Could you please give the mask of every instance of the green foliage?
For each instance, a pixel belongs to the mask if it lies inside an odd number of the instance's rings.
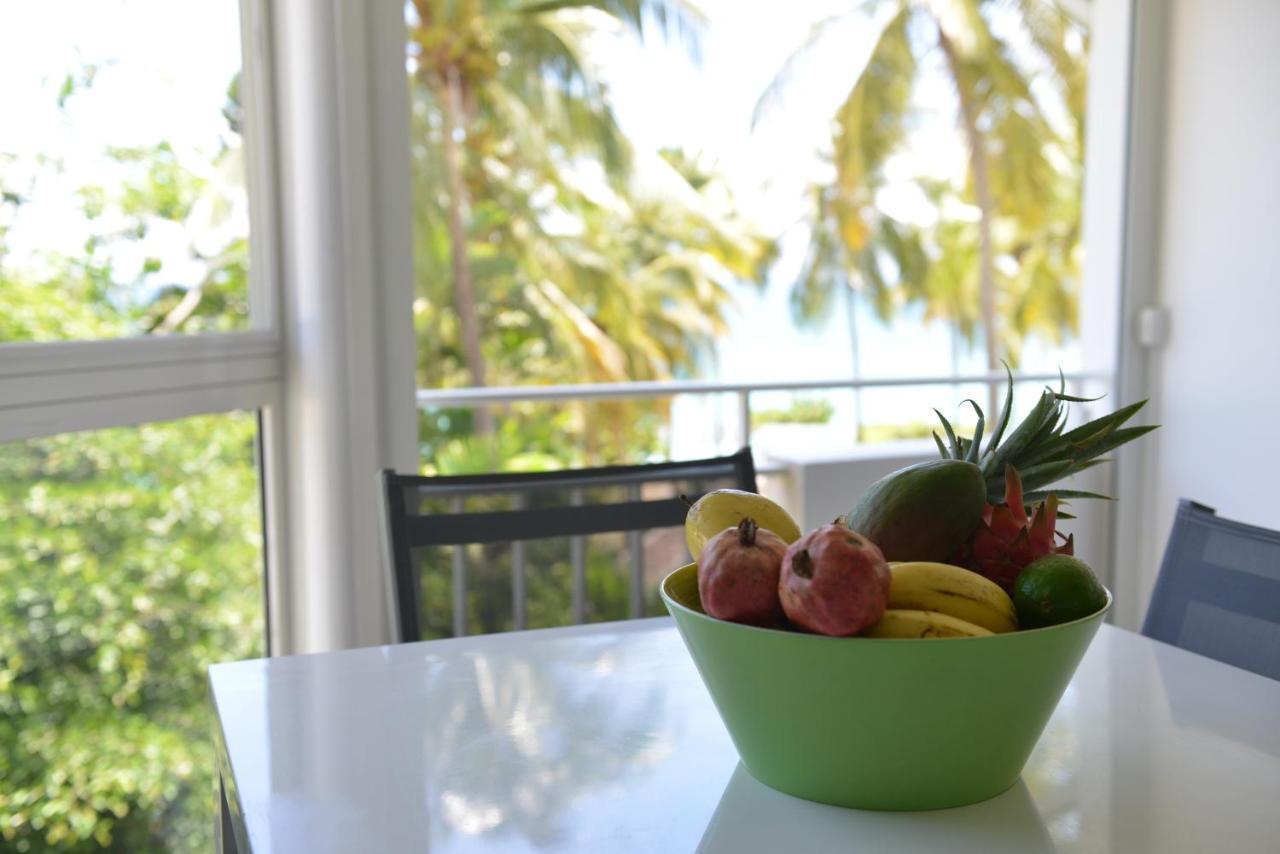
[[[75,196],[91,230],[81,252],[69,257],[45,251],[19,259],[7,254],[7,234],[31,196],[40,194],[40,182],[58,183],[64,172],[61,162],[47,158],[9,170],[12,157],[0,161],[0,342],[114,338],[147,333],[232,331],[248,326],[248,242],[237,219],[244,216],[243,162],[240,146],[224,143],[210,155],[185,150],[180,156],[168,142],[105,152],[112,166],[111,183],[81,186]],[[149,255],[135,263],[158,228],[178,245],[183,277],[164,260]],[[18,186],[14,175],[36,174]],[[194,267],[201,271],[195,282],[186,278]]]
[[[826,424],[834,414],[834,406],[828,399],[795,399],[787,409],[775,409],[757,410],[752,412],[752,427],[773,423]]]
[[[239,413],[0,444],[0,780],[0,847],[7,851],[208,851],[216,792],[205,669],[214,662],[264,654],[261,530],[252,415]],[[237,328],[247,316],[247,244],[243,238],[210,239],[227,219],[239,154],[230,148],[194,169],[164,144],[113,154],[125,177],[118,185],[81,188],[82,213],[97,227],[81,255],[71,258],[46,253],[21,266],[4,252],[7,233],[33,188],[7,186],[0,172],[6,211],[0,211],[0,341],[108,338],[154,331],[198,331]],[[127,274],[117,263],[121,250],[143,238],[161,220],[178,224],[189,239],[189,254],[206,272],[192,288],[166,283],[164,265],[154,258]]]
[[[513,577],[511,546],[504,544],[466,547],[467,630],[470,635],[515,629],[512,599]],[[526,625],[529,629],[562,626],[572,623],[572,564],[568,540],[546,540],[526,543]],[[625,619],[630,616],[626,542],[621,535],[589,537],[584,564],[585,598],[585,623]],[[421,568],[423,636],[429,639],[453,636],[452,549],[432,549],[423,555]],[[650,584],[643,612],[650,617],[664,613],[654,585]]]
[[[1077,328],[1081,254],[1079,245],[1088,31],[1053,0],[962,0],[944,5],[906,0],[885,0],[895,13],[874,18],[882,24],[876,42],[834,118],[831,157],[835,180],[811,188],[810,247],[793,292],[793,309],[798,320],[813,321],[827,316],[837,295],[848,289],[869,301],[884,322],[906,303],[924,304],[927,318],[949,322],[971,347],[982,333],[994,335],[1000,351],[1016,366],[1025,338],[1034,334],[1058,344]],[[943,43],[955,53],[946,70],[959,103],[971,105],[975,114],[976,146],[987,166],[986,184],[994,209],[972,216],[980,200],[973,169],[954,182],[919,176],[916,181],[940,215],[930,224],[897,221],[877,205],[877,193],[887,185],[886,166],[904,150],[909,130],[931,109],[916,100],[913,87]],[[757,116],[780,101],[794,80],[805,50],[841,31],[845,18],[867,15],[870,4],[850,3],[847,11],[822,22],[779,73],[757,106]],[[990,228],[995,329],[987,330],[980,309],[983,284],[980,246],[982,227]],[[1047,101],[1057,101],[1066,115],[1064,127],[1053,119]],[[991,23],[999,16],[1020,31],[1015,36]],[[1039,77],[1048,85],[1032,88]]]
[[[488,384],[532,384],[663,379],[691,372],[725,325],[730,278],[761,281],[774,246],[734,212],[731,194],[712,170],[679,152],[637,152],[619,130],[588,50],[588,37],[607,27],[608,17],[583,15],[591,6],[615,17],[618,27],[638,34],[648,12],[672,34],[696,33],[698,18],[680,3],[524,3],[499,0],[468,4],[416,0],[410,30],[416,269],[420,385],[429,388],[472,384],[458,281],[470,277]],[[649,425],[665,413],[665,404],[621,403],[595,406],[589,419],[581,406],[557,422],[573,460],[601,461],[657,452]],[[465,452],[501,459],[503,438],[485,434],[469,443],[490,448]],[[453,175],[447,130],[452,120],[463,131]],[[531,431],[542,429],[517,409],[500,416]],[[462,218],[465,238],[460,245],[450,231],[453,216]],[[441,470],[452,464],[426,456],[428,466]],[[537,453],[558,453],[534,440]],[[457,181],[459,193],[446,192]]]
[[[530,471],[589,466],[599,461],[614,463],[643,461],[660,443],[662,426],[667,422],[665,408],[655,401],[643,404],[609,401],[574,401],[546,403],[523,401],[506,405],[498,416],[493,434],[477,434],[472,410],[461,408],[422,411],[420,416],[421,456],[425,474],[465,474],[501,471]]]
[[[932,432],[932,426],[926,422],[906,422],[894,424],[865,424],[860,427],[858,441],[862,443],[872,443],[912,439],[928,439]]]
[[[20,851],[77,850],[83,842],[126,850],[207,850],[215,784],[204,671],[213,662],[263,654],[262,562],[254,457],[254,418],[238,415],[191,418],[178,422],[67,435],[0,446],[0,758],[5,785],[0,790],[0,824],[7,846]]]

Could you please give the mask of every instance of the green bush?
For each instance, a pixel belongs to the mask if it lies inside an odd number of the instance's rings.
[[[828,399],[795,399],[787,409],[771,409],[759,410],[752,413],[751,422],[753,427],[774,423],[824,424],[829,422],[834,414],[834,406]]]
[[[254,449],[255,418],[235,413],[0,445],[0,776],[0,828],[7,849],[19,851],[76,851],[81,849],[203,851],[210,849],[215,783],[205,669],[212,662],[263,655],[263,572]]]

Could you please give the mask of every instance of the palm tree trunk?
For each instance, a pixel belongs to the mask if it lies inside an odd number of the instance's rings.
[[[462,94],[457,68],[450,67],[447,71],[442,109],[444,120],[444,157],[449,185],[449,231],[454,288],[455,306],[458,315],[462,348],[473,386],[482,387],[486,385],[486,366],[482,350],[472,275],[467,248],[465,222],[468,200],[462,174],[460,143],[462,112]],[[476,422],[479,433],[487,434],[492,431],[492,415],[488,407],[481,405],[476,408]]]
[[[994,373],[999,365],[995,305],[994,253],[991,234],[994,209],[983,139],[977,125],[977,114],[960,60],[954,45],[940,26],[939,31],[939,45],[943,52],[955,86],[960,107],[961,124],[969,151],[970,167],[976,199],[979,209],[979,286],[981,321],[983,328],[988,372]],[[997,383],[988,384],[988,412],[994,412],[997,404]]]

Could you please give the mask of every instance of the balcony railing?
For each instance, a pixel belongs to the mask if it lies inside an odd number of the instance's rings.
[[[691,395],[729,393],[737,395],[739,418],[739,443],[744,446],[751,441],[751,398],[754,393],[768,392],[876,389],[979,384],[986,386],[989,392],[998,393],[1007,380],[1005,373],[986,373],[898,378],[852,378],[829,380],[806,380],[763,382],[739,382],[684,380],[562,385],[539,385],[445,389],[422,389],[417,392],[418,407],[469,407],[490,404],[592,400],[645,399]],[[1111,381],[1111,374],[1104,372],[1074,372],[1070,373],[1027,373],[1014,375],[1014,383],[1044,382],[1053,384],[1064,378],[1070,391],[1089,381]]]

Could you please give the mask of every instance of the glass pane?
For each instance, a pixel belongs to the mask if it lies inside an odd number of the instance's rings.
[[[22,851],[78,851],[105,845],[120,851],[210,851],[215,780],[205,668],[213,662],[264,655],[263,557],[258,475],[255,462],[256,415],[242,412],[0,444],[0,825],[0,849]]]
[[[247,273],[249,228],[241,132],[239,11],[236,0],[176,4],[165,0],[48,0],[38,3],[0,3],[0,112],[5,118],[0,125],[0,342],[109,338],[134,335],[232,330],[248,327]]]

